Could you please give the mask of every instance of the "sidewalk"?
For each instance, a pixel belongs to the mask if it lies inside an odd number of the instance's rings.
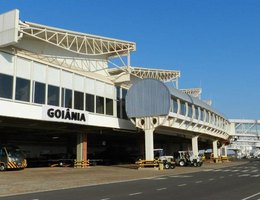
[[[239,165],[248,163],[245,161],[231,161],[233,162],[219,163],[205,163],[200,167],[176,167],[175,169],[165,170],[160,171],[151,169],[139,170],[138,171],[134,165],[100,166],[95,166],[87,168],[82,169],[66,168],[67,167],[61,168],[60,167],[54,168],[28,168],[24,170],[14,171],[10,171],[0,172],[0,197],[18,194],[34,192],[47,191],[61,189],[65,189],[77,187],[86,186],[109,183],[148,178],[159,176],[170,175],[183,174],[202,171],[208,169],[212,169],[221,168]]]

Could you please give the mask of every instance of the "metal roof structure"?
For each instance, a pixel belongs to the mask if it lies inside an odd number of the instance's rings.
[[[200,96],[202,93],[202,88],[190,88],[188,89],[180,89],[182,92],[193,96],[196,97],[200,98]]]
[[[104,37],[88,34],[66,30],[47,26],[29,22],[25,22],[19,21],[20,28],[19,32],[25,35],[35,38],[67,50],[78,54],[87,55],[105,55],[109,57],[119,55],[125,55],[132,51],[136,51],[136,44],[133,42],[131,42],[120,40]]]
[[[123,66],[125,67],[121,67],[109,69],[109,74],[114,77],[123,75],[121,74],[124,73],[128,73],[141,79],[150,78],[156,79],[159,80],[163,82],[177,81],[180,76],[180,71],[174,70],[153,69],[149,68],[144,68],[128,66]]]
[[[229,122],[226,117],[204,102],[196,97],[186,94],[179,90],[173,87],[169,87],[160,81],[155,79],[148,78],[135,82],[126,95],[126,112],[131,121],[139,128],[144,129],[142,130],[154,129],[161,126],[171,128],[176,128],[185,131],[190,131],[191,136],[194,132],[202,134],[206,137],[211,136],[225,140],[229,139]],[[173,102],[175,98],[176,106]],[[183,105],[185,105],[185,109],[182,109]],[[204,112],[204,115],[200,114]]]
[[[131,67],[130,69],[130,73],[135,75],[143,79],[146,78],[151,78],[159,80],[163,82],[168,82],[176,79],[180,77],[180,71],[174,70],[168,70],[156,69],[152,69],[136,67]]]

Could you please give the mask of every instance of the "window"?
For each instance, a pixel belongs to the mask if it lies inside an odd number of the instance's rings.
[[[123,119],[127,119],[128,118],[126,112],[126,104],[125,100],[127,92],[127,90],[126,89],[122,89],[122,117]]]
[[[206,113],[205,117],[207,119],[204,121],[209,122],[209,114],[207,110],[206,110],[205,114]]]
[[[48,85],[48,105],[60,106],[59,105],[59,87],[50,85]]]
[[[96,96],[96,113],[104,114],[104,97]]]
[[[121,88],[120,87],[116,87],[116,92],[117,98],[116,96],[117,106],[117,117],[120,118],[121,118]]]
[[[193,108],[192,110],[192,105],[190,104],[188,104],[188,117],[192,118]]]
[[[113,115],[113,99],[106,98],[106,114],[109,115]]]
[[[198,107],[195,106],[195,117],[194,115],[195,119],[199,119],[199,111]]]
[[[29,102],[30,98],[30,81],[26,79],[20,78],[17,77],[16,80],[16,86],[15,99],[17,100]]]
[[[173,99],[173,112],[176,113],[178,112],[178,104],[177,99]]]
[[[215,116],[212,112],[211,117],[211,123],[212,125],[216,125]]]
[[[93,112],[94,112],[94,95],[90,94],[87,94],[86,92],[86,101],[85,99],[86,103],[86,111]]]
[[[72,108],[72,90],[70,89],[62,88],[62,100],[61,104],[63,104],[60,106],[67,108]]]
[[[200,109],[201,111],[200,120],[203,121],[204,121],[205,115],[205,113],[204,109]]]
[[[181,110],[180,114],[185,116],[186,114],[186,106],[185,102],[181,101]]]
[[[83,92],[75,91],[74,92],[74,109],[83,110],[84,110],[84,94]]]
[[[45,104],[45,88],[46,88],[44,83],[36,82],[34,82],[34,94],[33,101],[34,103]]]
[[[11,99],[12,99],[13,83],[13,77],[9,75],[1,74],[0,75],[0,97]]]

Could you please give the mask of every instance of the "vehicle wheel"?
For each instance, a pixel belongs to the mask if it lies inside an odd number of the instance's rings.
[[[6,169],[6,168],[5,164],[0,164],[0,171],[5,171]]]
[[[175,164],[171,164],[171,169],[173,169],[177,166]]]
[[[180,166],[184,166],[185,164],[184,160],[180,160],[179,163]]]
[[[164,166],[165,169],[170,169],[171,168],[171,164],[169,163],[165,163]]]
[[[198,165],[197,161],[194,161],[193,164],[194,167],[198,167]]]

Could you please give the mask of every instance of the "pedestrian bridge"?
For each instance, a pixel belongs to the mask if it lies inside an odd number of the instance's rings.
[[[129,90],[126,97],[126,111],[128,116],[135,126],[145,131],[145,160],[151,160],[154,158],[153,149],[153,135],[155,130],[167,130],[170,135],[178,132],[188,137],[192,138],[192,149],[194,154],[198,155],[198,137],[209,139],[213,141],[213,149],[214,157],[218,156],[218,143],[225,144],[229,138],[230,122],[222,114],[218,112],[206,103],[197,98],[183,92],[175,88],[170,88],[160,81],[155,79],[144,79],[135,83]]]

